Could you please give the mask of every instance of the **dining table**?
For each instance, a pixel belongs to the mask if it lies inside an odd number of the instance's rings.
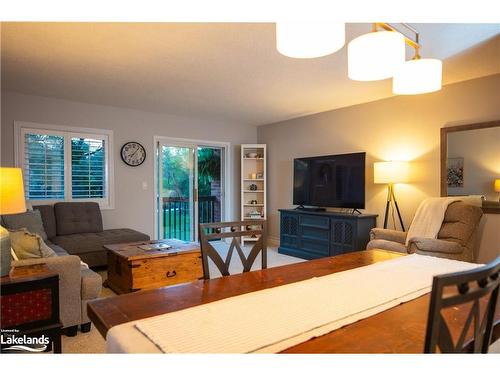
[[[405,254],[379,249],[371,249],[296,263],[207,280],[197,280],[192,282],[154,289],[143,290],[128,294],[93,300],[87,306],[89,317],[104,338],[110,329],[116,326],[209,303],[227,298],[349,270],[405,256]],[[386,310],[288,348],[280,353],[423,353],[430,297],[430,292],[424,295]],[[458,335],[461,330],[470,310],[469,306],[460,306],[449,310],[444,314],[452,335]],[[500,308],[496,309],[492,342],[500,338]],[[466,340],[471,347],[473,339],[472,334]]]

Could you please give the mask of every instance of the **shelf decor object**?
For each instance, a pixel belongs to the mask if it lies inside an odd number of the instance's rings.
[[[241,144],[241,221],[260,219],[267,220],[267,200],[266,196],[267,192],[266,152],[266,144]],[[255,237],[242,237],[242,244],[249,243],[253,243],[258,239]]]
[[[409,170],[409,166],[408,162],[400,161],[389,161],[387,162],[378,162],[374,163],[374,184],[388,184],[388,191],[385,211],[384,220],[384,228],[387,228],[388,213],[391,202],[394,202],[402,230],[404,233],[405,229],[394,192],[394,183],[404,183],[408,181]]]
[[[22,170],[19,168],[0,168],[0,215],[5,215],[10,214],[21,213],[26,211],[25,199],[23,183]],[[9,236],[9,232],[0,225],[1,265],[0,276],[5,276],[9,274],[11,262],[11,248]]]

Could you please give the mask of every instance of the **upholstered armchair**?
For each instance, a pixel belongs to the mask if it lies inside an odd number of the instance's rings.
[[[478,229],[482,214],[481,208],[461,202],[453,202],[447,208],[444,219],[438,234],[437,238],[422,238],[416,237],[412,239],[406,244],[407,233],[388,229],[375,228],[370,231],[370,241],[367,245],[367,249],[379,248],[389,250],[406,253],[414,253],[470,262],[475,262],[475,248]]]

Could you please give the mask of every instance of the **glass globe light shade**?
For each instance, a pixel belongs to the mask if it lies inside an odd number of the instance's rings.
[[[289,57],[298,58],[314,58],[324,56],[335,52],[342,48],[345,43],[345,24],[319,20],[321,21],[281,21],[276,23],[276,48],[282,54]]]
[[[397,68],[396,72],[393,79],[393,94],[408,95],[420,94],[438,91],[442,88],[442,60],[434,59],[424,58],[426,59],[416,59],[407,61]]]
[[[378,31],[362,35],[352,40],[348,45],[348,75],[350,79],[358,81],[372,81],[385,79],[393,77],[397,67],[404,63],[405,59],[405,42],[404,37],[401,33],[393,31]]]

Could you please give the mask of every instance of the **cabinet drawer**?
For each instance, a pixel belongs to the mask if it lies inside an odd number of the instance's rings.
[[[326,217],[311,215],[301,215],[300,218],[300,222],[301,226],[313,227],[325,229],[329,230],[329,219],[330,218]]]
[[[301,232],[302,238],[313,240],[326,241],[330,240],[329,239],[329,230],[310,226],[302,226],[301,228],[302,234]]]
[[[315,257],[322,257],[329,256],[329,244],[326,240],[325,242],[321,241],[317,241],[305,239],[302,239],[301,244],[301,249],[309,253]]]
[[[200,252],[195,252],[173,256],[147,259],[132,261],[131,265],[132,273],[132,289],[155,288],[163,286],[193,281],[203,277],[202,264],[201,256]]]

